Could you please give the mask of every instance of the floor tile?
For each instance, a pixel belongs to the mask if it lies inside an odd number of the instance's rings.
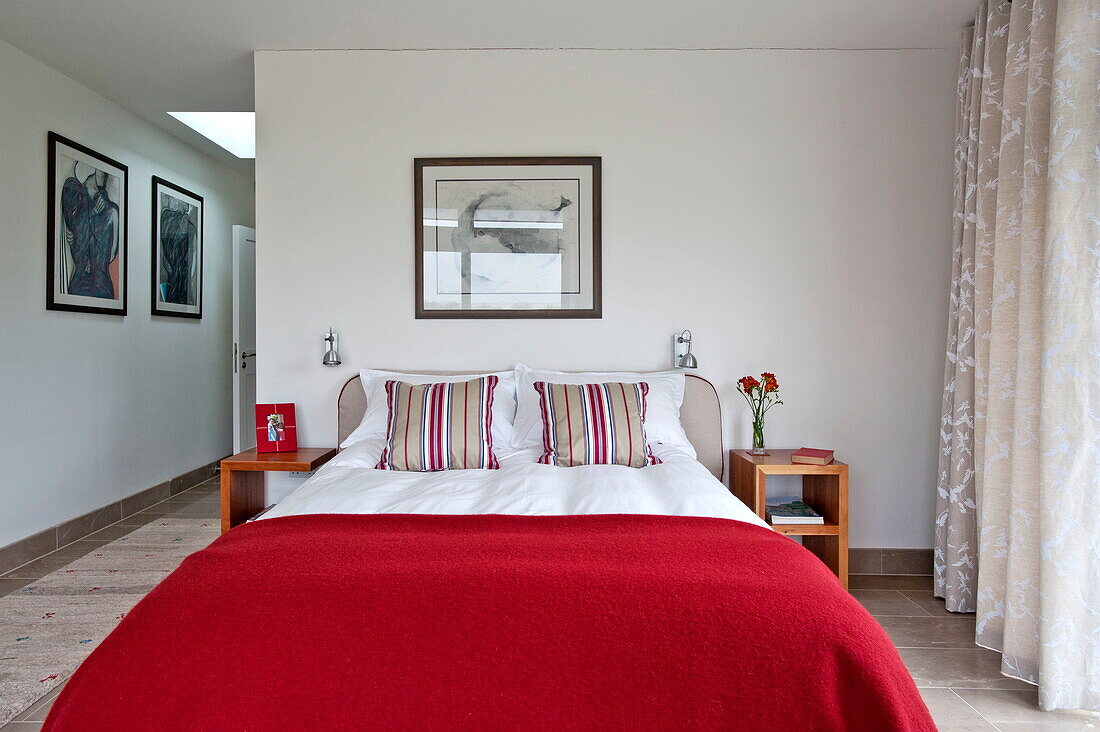
[[[957,618],[943,617],[883,617],[878,620],[890,637],[895,646],[899,648],[951,648],[966,649],[975,648],[975,620],[971,617],[962,616]]]
[[[918,687],[938,687],[990,689],[1026,689],[1030,686],[1025,682],[1007,677],[1000,673],[1000,654],[986,649],[900,648],[899,652]]]
[[[203,517],[208,517],[211,515],[219,514],[220,506],[216,504],[212,505],[197,503],[195,504],[188,504],[171,506],[165,515],[170,515],[175,516],[193,514],[199,515]]]
[[[210,486],[208,491],[204,486],[199,486],[175,497],[172,500],[183,498],[196,497],[203,499],[214,500],[220,498],[220,487],[216,486]]]
[[[158,508],[163,507],[176,507],[192,505],[199,505],[216,506],[220,505],[220,494],[198,494],[194,496],[188,496],[181,500],[172,499],[172,500],[159,505]]]
[[[1059,725],[1049,727],[1053,729],[1087,729],[1086,725],[1092,724],[1093,729],[1100,728],[1100,715],[1071,712],[1043,712],[1038,707],[1038,694],[1035,686],[1025,690],[1005,690],[959,689],[957,694],[984,717],[999,727],[1004,723]]]
[[[194,493],[188,492],[159,503],[147,510],[159,510],[167,507],[191,505],[197,503],[215,501],[220,497],[215,494],[209,493]]]
[[[928,617],[929,613],[900,593],[894,590],[853,590],[849,593],[867,609],[869,613],[877,618],[897,616],[908,617],[919,616]]]
[[[132,515],[121,520],[116,526],[121,527],[128,527],[132,530],[138,527],[143,526],[168,514],[166,511],[144,511]]]
[[[192,505],[197,503],[204,504],[218,504],[220,501],[220,494],[216,493],[193,493],[188,492],[164,502],[153,508],[158,508],[162,506]]]
[[[954,617],[975,617],[975,613],[956,613],[947,610],[943,599],[935,597],[930,590],[901,590],[901,593],[909,599],[919,605],[933,616]]]
[[[48,557],[76,559],[86,555],[96,549],[108,544],[112,540],[102,539],[95,540],[80,540],[66,545],[46,556]]]
[[[46,694],[27,709],[19,715],[15,717],[15,721],[25,721],[44,722],[54,701],[66,684],[64,682]]]
[[[942,688],[922,688],[920,693],[940,732],[992,732],[997,729],[950,689]]]
[[[133,531],[134,527],[120,523],[116,523],[90,535],[85,539],[91,541],[101,541],[108,542],[113,541],[126,535]]]
[[[0,578],[0,596],[3,596],[20,589],[31,581],[18,578]]]
[[[994,726],[1002,732],[1041,732],[1057,730],[1074,731],[1085,731],[1096,730],[1100,725],[1087,721],[1062,718],[1051,718],[1037,721],[1019,722],[999,722]]]
[[[47,574],[63,567],[72,562],[75,558],[46,555],[46,556],[17,568],[4,575],[3,578],[24,578],[28,580],[39,579]]]
[[[133,520],[151,520],[162,517],[171,511],[163,503],[155,506],[149,509],[133,514],[125,519],[121,523]]]
[[[214,518],[220,515],[218,508],[206,506],[189,506],[176,511],[173,511],[166,515],[171,517],[186,518]]]
[[[932,588],[932,577],[928,575],[849,575],[849,589],[911,590],[924,590],[930,593]]]
[[[26,714],[25,721],[33,721],[44,722],[57,697],[60,692],[59,688],[39,702]]]
[[[174,507],[191,506],[196,506],[216,509],[220,507],[220,496],[214,495],[210,495],[196,500],[178,504],[169,504]]]

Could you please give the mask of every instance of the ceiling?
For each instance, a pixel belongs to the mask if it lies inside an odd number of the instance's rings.
[[[167,111],[249,111],[253,109],[252,51],[260,49],[650,48],[686,49],[727,48],[836,49],[957,48],[960,29],[972,19],[977,0],[628,0],[466,0],[185,0],[3,0],[0,4],[0,38],[211,155],[250,174],[252,163],[238,160],[168,116]]]

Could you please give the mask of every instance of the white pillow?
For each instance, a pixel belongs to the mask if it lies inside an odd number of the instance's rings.
[[[494,445],[510,446],[513,441],[513,427],[516,411],[516,388],[514,371],[506,371],[493,374],[481,374],[446,376],[385,371],[365,369],[360,371],[360,377],[367,400],[367,405],[361,424],[341,443],[340,448],[346,448],[365,439],[385,439],[387,435],[388,411],[385,395],[385,382],[391,380],[401,381],[411,384],[444,383],[460,382],[495,374],[499,380],[495,390],[492,412],[492,433]]]
[[[517,364],[515,371],[517,402],[512,445],[517,448],[542,445],[542,420],[538,397],[533,385],[537,381],[572,384],[616,382],[631,383],[646,382],[649,386],[646,417],[644,427],[647,439],[651,443],[674,445],[696,454],[684,431],[679,415],[684,396],[685,376],[682,371],[671,371],[644,373],[630,372],[567,372],[533,369],[523,364]]]

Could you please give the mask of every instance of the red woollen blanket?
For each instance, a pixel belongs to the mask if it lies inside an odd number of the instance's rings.
[[[935,730],[911,678],[885,633],[817,559],[794,542],[766,529],[731,520],[639,515],[536,516],[316,515],[263,520],[238,527],[188,559],[136,606],[76,672],[51,709],[46,730],[349,730],[387,728],[721,728],[745,730]]]

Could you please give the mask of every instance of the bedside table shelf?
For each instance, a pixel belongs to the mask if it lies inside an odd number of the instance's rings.
[[[769,526],[779,533],[786,535],[803,535],[805,536],[818,535],[839,536],[841,530],[839,524],[805,525],[777,525],[769,523]]]
[[[790,537],[801,536],[803,546],[821,559],[838,578],[844,587],[848,586],[848,464],[836,461],[826,465],[795,464],[789,460],[794,450],[771,450],[767,456],[754,456],[747,450],[729,450],[730,491],[759,516],[765,519],[766,513],[767,479],[768,475],[802,475],[802,500],[823,516],[825,524],[809,525],[770,525],[776,532]]]
[[[247,450],[221,461],[221,528],[222,534],[253,517],[264,509],[265,487],[265,472],[311,472],[332,459],[337,453],[337,448],[300,448],[295,451],[260,453],[253,449]]]

